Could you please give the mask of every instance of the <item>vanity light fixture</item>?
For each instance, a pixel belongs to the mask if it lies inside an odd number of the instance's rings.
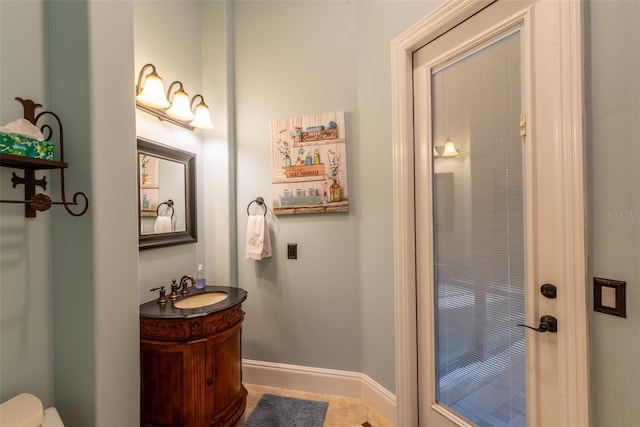
[[[199,129],[214,129],[209,110],[202,95],[195,95],[189,102],[189,97],[180,81],[175,81],[171,83],[165,96],[162,78],[159,77],[153,64],[146,64],[140,71],[136,88],[136,107],[160,119],[189,130]],[[194,115],[193,110],[194,101],[199,97],[201,101],[197,105]],[[151,72],[147,74],[143,85],[143,78],[145,71],[151,68]],[[172,90],[177,84],[179,88],[172,94]]]
[[[456,148],[454,142],[450,139],[449,135],[444,145],[444,149],[442,155],[440,156],[445,157],[455,157],[459,154],[459,150]]]

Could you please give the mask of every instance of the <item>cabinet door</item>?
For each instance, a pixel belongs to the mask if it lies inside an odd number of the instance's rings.
[[[206,407],[208,419],[213,420],[212,425],[227,425],[230,420],[238,417],[242,412],[246,403],[246,391],[242,385],[241,360],[241,324],[239,323],[228,330],[208,340],[206,344],[206,399],[207,403]]]
[[[198,402],[197,396],[203,396],[201,379],[204,375],[204,343],[179,344],[141,340],[141,425],[145,427],[191,427],[204,424],[197,413],[198,406],[202,407],[202,401]]]

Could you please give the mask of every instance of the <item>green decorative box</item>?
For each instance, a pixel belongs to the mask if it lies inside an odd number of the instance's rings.
[[[21,135],[9,133],[0,132],[0,153],[29,157],[47,160],[54,160],[54,147],[52,143],[45,141],[41,141]]]

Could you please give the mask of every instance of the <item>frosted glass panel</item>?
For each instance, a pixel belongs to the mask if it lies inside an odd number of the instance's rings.
[[[525,426],[525,348],[524,331],[515,324],[524,322],[524,285],[523,149],[519,129],[521,106],[520,32],[514,32],[434,72],[431,77],[434,149],[440,154],[434,158],[434,213],[437,388],[438,401],[478,426]],[[455,157],[443,157],[443,146],[448,139],[455,143],[458,153]]]

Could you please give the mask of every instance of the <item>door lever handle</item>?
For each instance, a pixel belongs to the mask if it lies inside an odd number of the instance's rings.
[[[537,332],[553,332],[553,333],[557,332],[557,319],[550,315],[545,315],[540,318],[540,323],[537,328],[530,326],[522,324],[517,324],[516,326],[526,327],[533,330]]]

